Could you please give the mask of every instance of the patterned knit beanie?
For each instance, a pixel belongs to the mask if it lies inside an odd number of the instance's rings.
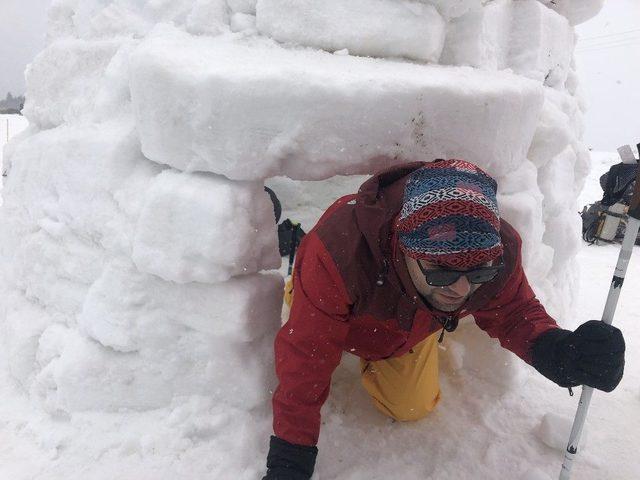
[[[474,164],[461,160],[438,160],[427,164],[410,174],[405,187],[403,205],[395,226],[401,250],[410,257],[429,261],[445,267],[465,269],[476,266],[497,258],[502,255],[503,249],[499,232],[500,222],[496,196],[497,186],[496,181]]]

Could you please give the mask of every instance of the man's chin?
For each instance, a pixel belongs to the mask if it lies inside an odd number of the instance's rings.
[[[452,312],[458,309],[462,304],[463,303],[453,305],[449,304],[443,304],[438,302],[438,303],[433,302],[433,306],[437,309],[444,312]]]
[[[430,302],[432,306],[441,311],[446,312],[451,312],[456,310],[460,308],[464,303],[466,299],[463,299],[459,301],[454,303],[441,301],[436,299],[432,297]]]

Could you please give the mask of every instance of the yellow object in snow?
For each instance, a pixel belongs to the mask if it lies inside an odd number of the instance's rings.
[[[284,294],[284,300],[285,304],[289,307],[291,307],[293,296],[293,272],[292,274],[289,278],[285,283]]]

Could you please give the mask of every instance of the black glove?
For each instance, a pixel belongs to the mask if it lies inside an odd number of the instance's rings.
[[[613,391],[623,377],[625,344],[623,336],[619,329],[601,321],[593,320],[587,322],[579,327],[573,332],[561,329],[553,329],[540,335],[532,347],[532,364],[540,373],[560,386],[565,387],[572,387],[580,385],[587,385],[606,392]]]
[[[275,436],[271,436],[270,443],[270,448],[267,459],[267,473],[262,480],[309,480],[313,473],[318,449],[314,445],[313,447],[294,444],[290,443]]]

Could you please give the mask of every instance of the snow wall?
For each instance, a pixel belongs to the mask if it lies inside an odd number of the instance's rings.
[[[49,15],[48,45],[29,67],[26,114],[31,126],[6,147],[3,168],[6,172],[0,230],[2,352],[13,378],[46,413],[65,419],[82,412],[142,411],[190,402],[195,398],[211,398],[225,418],[236,418],[236,425],[250,423],[254,411],[267,405],[274,385],[271,346],[279,321],[283,281],[275,270],[280,266],[272,207],[263,189],[265,179],[281,175],[298,180],[322,180],[338,174],[366,174],[398,162],[458,157],[478,163],[498,180],[501,212],[523,235],[525,269],[538,295],[558,321],[568,326],[577,277],[574,260],[581,239],[576,200],[589,168],[589,155],[582,142],[582,109],[573,59],[574,25],[598,13],[602,1],[472,0],[323,0],[192,0],[164,1],[54,0]],[[222,442],[218,453],[224,466],[225,453],[237,456],[237,445]],[[227,421],[217,423],[219,432],[236,428]]]

